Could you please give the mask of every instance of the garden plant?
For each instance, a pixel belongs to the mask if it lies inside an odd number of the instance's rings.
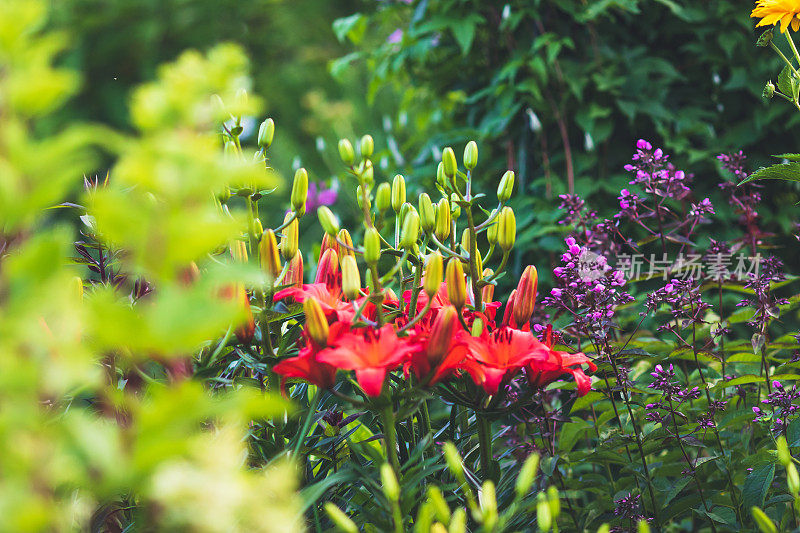
[[[485,159],[482,139],[440,145],[415,164],[392,168],[382,153],[400,151],[392,136],[335,139],[337,190],[296,163],[287,181],[273,160],[282,124],[267,116],[246,136],[247,121],[266,113],[246,55],[235,43],[183,52],[129,97],[130,130],[62,119],[81,82],[78,72],[59,62],[71,35],[50,29],[45,1],[0,0],[0,531],[341,531],[345,532],[680,531],[800,531],[800,389],[800,300],[793,265],[800,225],[780,236],[764,222],[769,184],[800,181],[800,154],[774,154],[777,164],[758,169],[740,149],[704,159],[660,147],[653,139],[621,139],[613,151],[626,151],[625,181],[608,202],[594,189],[584,196],[568,157],[564,183],[549,181],[543,197],[526,202],[539,188],[510,157]],[[793,38],[800,27],[800,1],[758,0],[749,15],[766,28],[752,45],[773,51],[776,78],[763,89],[772,117],[792,116],[800,109],[800,58]],[[379,17],[413,8],[416,37],[443,39],[447,27],[464,57],[472,48],[475,28],[446,25],[438,12],[466,2],[387,2]],[[368,17],[359,15],[334,23],[334,32],[359,42]],[[508,32],[547,1],[499,13]],[[584,119],[609,146],[617,141],[592,111]],[[522,233],[549,237],[556,255],[516,237]],[[560,111],[575,94],[547,107],[556,127],[567,124]],[[374,56],[388,61],[404,37],[396,36]],[[593,3],[598,18],[612,4],[645,9],[634,1]],[[538,93],[531,84],[534,107],[549,100],[550,85]],[[355,214],[336,214],[344,201],[356,207]]]

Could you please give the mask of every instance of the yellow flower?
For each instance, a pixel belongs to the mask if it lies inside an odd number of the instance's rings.
[[[756,26],[765,26],[773,25],[780,22],[780,28],[782,33],[786,31],[790,24],[793,31],[800,29],[800,0],[757,0],[756,6],[751,13],[751,17],[761,18],[762,20]]]

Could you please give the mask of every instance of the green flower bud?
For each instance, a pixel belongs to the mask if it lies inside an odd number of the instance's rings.
[[[774,96],[776,89],[774,84],[770,81],[765,85],[763,92],[762,93],[762,97],[766,99],[772,99]]]
[[[252,226],[251,231],[253,235],[260,236],[263,232],[264,231],[263,226],[259,218],[254,218]]]
[[[537,516],[537,525],[540,532],[549,532],[552,524],[552,517],[550,513],[550,507],[544,493],[538,493],[536,512]]]
[[[390,502],[395,502],[399,501],[400,495],[400,489],[397,478],[393,469],[389,463],[382,463],[380,470],[380,475],[384,494]]]
[[[450,522],[449,533],[465,533],[466,531],[467,515],[465,509],[461,508],[457,508],[453,513],[452,518]]]
[[[437,250],[429,256],[423,281],[423,290],[429,298],[433,298],[438,291],[442,282],[443,276],[443,259],[441,254]]]
[[[445,147],[442,153],[442,160],[444,173],[448,178],[452,178],[456,175],[457,169],[457,161],[453,149],[450,147]]]
[[[405,249],[411,249],[417,241],[419,237],[420,223],[420,218],[416,211],[412,208],[406,216],[403,222],[400,241],[400,246]]]
[[[399,219],[401,227],[405,219],[408,214],[413,208],[413,206],[408,202],[404,202],[406,203],[403,203],[400,209],[399,215]]]
[[[238,157],[238,153],[236,145],[233,141],[228,140],[224,142],[223,150],[224,154],[223,157],[228,161],[235,161]]]
[[[279,254],[276,237],[272,229],[268,229],[262,234],[259,246],[259,251],[261,266],[263,270],[271,280],[275,280],[278,276],[281,270]]]
[[[798,473],[797,469],[794,463],[790,463],[786,466],[787,472],[787,481],[788,487],[792,495],[797,497],[800,490],[800,477]]]
[[[376,194],[376,206],[379,212],[385,212],[391,205],[391,198],[392,198],[390,185],[387,183],[382,183],[377,187]]]
[[[299,245],[299,225],[297,220],[295,217],[283,230],[283,236],[281,240],[280,247],[281,254],[285,260],[289,261],[297,254]],[[292,217],[292,213],[287,213],[283,222]]]
[[[515,173],[508,169],[503,175],[498,186],[497,193],[498,200],[503,203],[508,201],[512,195],[515,181]]]
[[[354,255],[346,255],[341,259],[342,282],[342,287],[345,297],[351,300],[355,300],[360,296],[361,284],[360,274],[358,268],[356,260]]]
[[[471,249],[471,234],[469,228],[464,228],[462,233],[461,240],[460,244],[464,250],[466,250],[468,254]]]
[[[547,490],[548,504],[549,502],[551,516],[555,519],[560,515],[561,506],[560,501],[558,489],[554,486],[550,486]]]
[[[464,152],[464,158],[463,156],[464,165],[468,170],[472,170],[476,167],[478,159],[478,149],[477,145],[475,141],[469,141],[466,146]]]
[[[498,519],[496,495],[495,484],[490,480],[486,480],[483,485],[480,499],[480,503],[483,514],[483,527],[488,531],[494,531]]]
[[[498,233],[498,221],[494,221],[487,229],[486,236],[487,234],[487,239],[490,245],[494,245],[497,243]]]
[[[435,236],[439,241],[443,241],[449,237],[452,229],[451,215],[451,211],[448,199],[444,198],[437,203],[436,213]]]
[[[326,502],[324,505],[324,510],[337,529],[343,533],[359,533],[358,526],[340,509],[334,504],[330,502]]]
[[[299,168],[295,173],[293,183],[290,200],[293,210],[301,217],[305,212],[308,190],[308,172],[303,168]]]
[[[374,181],[374,167],[371,161],[367,161],[364,166],[364,168],[361,174],[363,181],[367,184],[371,185]]]
[[[498,242],[503,251],[507,252],[513,248],[515,242],[516,230],[516,223],[513,210],[509,207],[504,207],[499,215],[498,224]]]
[[[652,531],[651,530],[647,521],[645,520],[640,520],[637,524],[637,532],[640,533],[649,533]]]
[[[610,533],[610,525],[606,523],[604,523],[598,528],[597,533]]]
[[[485,326],[482,319],[478,318],[475,318],[471,327],[470,332],[471,336],[476,337],[480,336],[484,330]]]
[[[781,435],[776,441],[778,456],[779,460],[784,467],[790,464],[792,459],[790,451],[785,437]]]
[[[348,166],[352,166],[355,160],[355,156],[353,147],[351,143],[348,139],[341,139],[338,144],[338,149],[340,157],[343,163]]]
[[[536,453],[532,453],[527,457],[520,470],[516,480],[516,484],[515,488],[517,496],[521,498],[527,494],[534,482],[537,474],[539,462],[539,455]]]
[[[273,118],[268,118],[262,122],[259,128],[258,136],[257,141],[259,147],[264,148],[268,148],[272,144],[274,136],[275,130],[275,124]]]
[[[452,211],[452,218],[456,221],[460,216],[461,212],[461,208],[458,202],[458,197],[454,192],[450,198],[451,207]]]
[[[348,230],[343,228],[337,233],[337,238],[339,242],[344,244],[346,246],[338,245],[338,252],[340,259],[348,255],[354,256],[353,247],[353,243],[352,238]]]
[[[770,518],[758,507],[753,506],[751,510],[752,515],[759,529],[763,533],[777,533],[777,528]]]
[[[434,228],[436,224],[436,214],[431,199],[427,193],[422,193],[419,197],[419,214],[422,228],[426,233],[430,233]]]
[[[367,206],[367,210],[371,209],[370,196],[369,191],[365,196],[362,186],[358,185],[357,187],[356,196],[358,207],[363,210],[364,206],[364,199],[366,195]]]
[[[329,325],[324,312],[319,302],[314,297],[308,297],[303,302],[303,309],[306,319],[306,329],[310,337],[320,346],[326,346],[329,333]]]
[[[339,223],[336,217],[327,206],[321,206],[317,211],[319,221],[325,232],[332,237],[336,236],[339,231]]]
[[[757,41],[756,46],[761,47],[766,47],[770,44],[774,37],[773,29],[771,28],[761,34]]]
[[[392,207],[396,213],[399,213],[402,206],[406,201],[406,186],[404,177],[398,173],[393,180],[391,190],[391,203]]]
[[[360,144],[360,148],[361,156],[366,159],[370,158],[372,156],[374,149],[374,141],[371,135],[365,134],[361,139]]]
[[[444,162],[439,162],[437,169],[436,180],[437,184],[443,189],[447,187],[447,179],[444,172]]]
[[[373,265],[379,261],[381,253],[381,245],[379,233],[375,227],[370,227],[365,231],[364,240],[364,258],[368,265]]]
[[[446,463],[453,476],[461,483],[465,483],[466,481],[462,459],[455,446],[453,443],[448,441],[444,443],[443,450]]]
[[[445,277],[447,286],[447,291],[448,299],[457,310],[463,308],[466,303],[467,298],[466,291],[466,282],[462,264],[460,259],[456,258],[451,258],[447,264]]]
[[[428,501],[432,507],[437,520],[442,523],[450,523],[451,515],[450,509],[438,486],[434,485],[430,485],[428,491]]]

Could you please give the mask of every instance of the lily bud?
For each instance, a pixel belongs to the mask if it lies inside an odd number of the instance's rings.
[[[428,257],[428,261],[423,281],[423,290],[429,298],[433,298],[440,288],[443,276],[443,259],[441,254],[437,250]]]
[[[367,160],[362,171],[361,176],[364,182],[371,185],[374,180],[374,167],[371,161]]]
[[[299,225],[298,221],[295,217],[289,224],[284,227],[283,232],[283,236],[281,240],[280,247],[281,254],[285,260],[291,260],[298,251],[299,245]],[[285,216],[284,223],[293,215],[289,213]]]
[[[399,213],[402,206],[406,201],[406,186],[404,177],[398,173],[393,180],[391,191],[391,205],[395,212]]]
[[[430,332],[426,353],[427,358],[431,367],[436,367],[444,357],[459,326],[458,321],[458,316],[455,306],[449,305],[442,308],[437,315]]]
[[[305,213],[308,190],[308,173],[304,168],[300,168],[295,172],[290,200],[291,202],[292,208],[300,217]]]
[[[445,147],[442,153],[442,160],[444,173],[448,178],[452,178],[456,175],[457,169],[457,161],[453,149],[450,147]]]
[[[339,255],[339,245],[335,237],[325,233],[322,239],[319,256],[322,258],[328,249],[333,249]]]
[[[380,475],[384,494],[390,502],[395,502],[399,501],[400,495],[400,488],[394,471],[392,467],[389,463],[382,463],[380,471]]]
[[[556,519],[560,514],[561,507],[558,489],[554,486],[550,486],[547,490],[548,503],[550,508],[550,511],[552,518]]]
[[[545,533],[550,531],[552,523],[552,517],[550,513],[550,508],[547,499],[543,493],[539,493],[537,500],[537,524],[539,531]]]
[[[466,283],[462,264],[458,258],[451,258],[448,262],[446,270],[446,277],[448,300],[458,309],[463,308],[466,303]]]
[[[486,235],[488,241],[490,245],[496,245],[498,238],[498,222],[496,219],[487,229]]]
[[[370,227],[365,231],[364,240],[364,259],[368,265],[374,265],[379,261],[381,253],[381,245],[379,233],[375,227]]]
[[[781,436],[776,439],[777,451],[779,460],[784,467],[791,463],[792,458],[785,436]]]
[[[482,295],[482,299],[484,303],[493,301],[495,285],[491,283],[487,284],[481,289]],[[482,279],[488,279],[494,275],[494,271],[489,268],[485,268],[482,273]]]
[[[349,140],[345,139],[341,139],[338,144],[338,149],[340,157],[344,164],[348,166],[352,166],[355,160],[355,156],[353,147]]]
[[[464,158],[463,156],[464,166],[469,170],[474,169],[477,164],[478,158],[478,147],[475,141],[469,141],[466,146],[464,152]]]
[[[517,496],[520,498],[524,497],[529,491],[535,480],[539,463],[539,454],[533,453],[526,459],[518,474],[515,488]]]
[[[392,200],[391,188],[388,183],[382,183],[377,187],[376,194],[376,206],[379,212],[383,212],[387,210],[392,205],[391,198]]]
[[[262,269],[268,276],[272,280],[276,279],[280,273],[281,269],[279,253],[275,234],[272,229],[266,229],[262,235],[259,245],[259,252]]]
[[[637,524],[637,533],[651,533],[651,530],[649,525],[647,521],[645,520],[639,520]]]
[[[283,283],[288,286],[297,287],[301,287],[303,284],[303,266],[304,268],[302,253],[298,250],[294,257],[289,261]]]
[[[358,526],[340,509],[334,504],[330,502],[326,502],[324,505],[324,509],[326,513],[338,530],[344,533],[358,533],[359,531]]]
[[[798,492],[800,492],[800,477],[794,463],[790,463],[786,466],[787,472],[787,479],[788,487],[791,493],[796,497],[798,496]]]
[[[447,187],[447,180],[444,171],[444,166],[443,162],[439,162],[437,169],[436,180],[437,184],[443,189]]]
[[[513,248],[515,242],[516,232],[516,222],[513,210],[509,207],[504,207],[501,212],[498,218],[498,242],[503,251],[507,252]]]
[[[466,533],[467,516],[466,512],[464,508],[457,508],[453,513],[450,523],[449,533]]]
[[[411,249],[416,243],[419,237],[420,221],[419,215],[412,208],[406,216],[403,222],[400,240],[400,246],[405,249]]]
[[[344,244],[345,246],[340,245],[338,247],[340,260],[347,256],[354,256],[353,248],[353,244],[351,236],[348,230],[343,227],[338,233],[337,237],[339,242]]]
[[[235,330],[235,334],[241,343],[248,344],[252,341],[255,331],[255,323],[246,289],[243,284],[240,283],[235,286],[236,294],[241,306],[245,317],[241,325]]]
[[[457,449],[453,443],[448,441],[444,443],[443,448],[444,456],[447,466],[455,478],[461,483],[465,483],[466,480],[464,472],[464,468],[462,459]]]
[[[480,498],[480,502],[483,513],[483,525],[487,531],[494,531],[497,524],[498,517],[495,484],[490,480],[486,480],[483,485]]]
[[[339,231],[339,223],[335,216],[327,206],[320,206],[317,211],[319,221],[323,229],[328,235],[335,236]]]
[[[507,300],[502,323],[505,326],[509,325],[512,317],[513,317],[517,291],[514,289],[510,294]]]
[[[337,252],[332,249],[328,249],[321,257],[318,265],[315,283],[324,283],[328,286],[336,286],[339,274],[339,261]]]
[[[529,265],[525,269],[518,283],[516,290],[516,297],[514,303],[514,312],[513,317],[517,327],[521,327],[530,320],[534,310],[537,293],[538,279],[538,273],[536,269],[533,265]]]
[[[456,221],[460,216],[461,212],[461,208],[458,202],[458,196],[454,193],[450,196],[450,201],[452,209],[452,218]]]
[[[419,211],[421,226],[426,233],[430,233],[434,228],[436,224],[436,215],[430,196],[426,193],[422,193],[419,197]]]
[[[508,201],[512,195],[515,182],[515,173],[508,169],[503,175],[498,186],[497,193],[498,200],[503,203]]]
[[[483,320],[480,318],[475,318],[472,324],[470,331],[471,336],[476,337],[480,337],[484,330],[485,326]]]
[[[362,137],[360,143],[360,148],[361,156],[366,159],[370,158],[372,156],[374,149],[374,141],[371,135],[367,134]]]
[[[469,228],[464,228],[462,233],[460,245],[465,250],[469,253],[471,249],[471,236]]]
[[[248,256],[246,244],[242,240],[237,240],[232,243],[230,250],[232,258],[237,262],[246,263],[248,262]]]
[[[450,236],[452,226],[450,205],[447,199],[443,198],[437,203],[436,212],[435,235],[439,241],[443,241]]]
[[[251,230],[253,235],[257,235],[260,236],[263,232],[264,231],[263,226],[259,218],[254,218],[253,223]]]
[[[439,487],[435,485],[430,485],[428,489],[428,501],[430,504],[437,519],[442,523],[446,523],[450,522],[451,516],[450,508]]]
[[[776,526],[764,511],[759,508],[760,507],[752,506],[751,511],[752,515],[759,529],[763,533],[777,533],[778,531]]]
[[[357,186],[356,197],[359,209],[364,209],[364,199],[366,198],[367,211],[369,211],[371,207],[371,202],[370,200],[369,187],[365,196],[364,191],[361,184]]]
[[[303,309],[306,319],[306,329],[310,337],[318,346],[322,347],[326,346],[329,332],[329,325],[321,306],[317,300],[312,297],[307,297],[303,303]]]
[[[258,136],[257,141],[259,147],[264,148],[268,148],[272,144],[274,136],[275,130],[275,124],[273,118],[268,118],[262,122],[259,128]]]
[[[413,206],[408,202],[404,202],[401,207],[399,214],[399,220],[401,227],[407,215],[410,211],[414,210]]]
[[[361,284],[360,274],[358,268],[356,260],[354,255],[347,255],[342,258],[341,266],[342,272],[342,285],[344,296],[350,300],[355,300],[360,296]]]

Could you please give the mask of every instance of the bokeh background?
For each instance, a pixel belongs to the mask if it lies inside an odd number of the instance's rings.
[[[727,223],[708,229],[707,235],[722,238],[736,227],[736,216],[719,193],[719,183],[726,178],[714,156],[722,152],[745,150],[752,170],[769,162],[771,154],[798,151],[797,116],[784,102],[762,99],[763,84],[777,76],[780,62],[770,50],[754,46],[759,33],[748,16],[751,2],[741,0],[535,0],[513,1],[479,0],[247,0],[53,0],[51,25],[71,32],[75,45],[62,61],[84,72],[85,85],[56,122],[78,119],[130,129],[126,103],[132,86],[154,77],[157,66],[190,47],[205,50],[222,40],[240,43],[250,55],[256,92],[265,99],[267,113],[277,121],[277,136],[271,152],[273,166],[287,178],[301,164],[322,187],[341,187],[334,209],[347,222],[357,208],[335,153],[338,138],[370,133],[376,138],[378,180],[389,180],[397,172],[409,176],[411,197],[418,186],[431,186],[441,147],[452,144],[458,154],[467,140],[476,138],[482,151],[478,175],[490,195],[505,168],[516,170],[521,183],[514,201],[520,229],[515,268],[559,251],[558,194],[574,190],[603,215],[617,209],[616,196],[628,179],[623,169],[638,138],[647,138],[671,154],[675,165],[695,174],[697,201],[708,195]],[[781,236],[770,242],[780,249],[791,243],[799,196],[792,184],[767,183],[761,215],[765,229]],[[307,221],[306,246],[318,238]]]

